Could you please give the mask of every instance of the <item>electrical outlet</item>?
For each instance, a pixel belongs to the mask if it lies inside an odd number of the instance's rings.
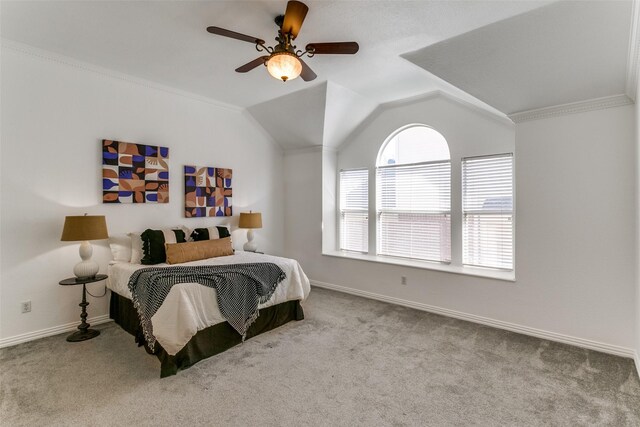
[[[407,285],[407,277],[405,276],[401,276],[401,285]]]
[[[21,303],[21,309],[22,313],[26,313],[31,312],[31,301],[26,301]]]

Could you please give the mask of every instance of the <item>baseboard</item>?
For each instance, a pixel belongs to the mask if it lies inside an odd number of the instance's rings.
[[[421,303],[360,290],[319,281],[311,280],[311,285],[376,300],[390,303],[472,322],[552,341],[571,345],[610,354],[624,357],[634,359],[640,375],[640,359],[634,349],[628,348],[599,342],[529,327],[493,319],[457,311]]]
[[[634,353],[634,359],[635,365],[639,379],[640,377],[640,355],[637,351],[635,352]]]
[[[78,321],[44,329],[38,331],[30,332],[6,338],[0,339],[0,348],[7,347],[34,340],[66,332],[70,332],[76,330],[78,326]],[[107,313],[104,315],[98,316],[88,319],[87,322],[92,326],[101,324],[112,321]]]

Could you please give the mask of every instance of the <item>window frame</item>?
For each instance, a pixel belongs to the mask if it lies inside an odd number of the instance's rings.
[[[337,194],[338,204],[337,202],[338,222],[337,227],[338,231],[337,242],[338,250],[342,252],[356,254],[368,254],[370,241],[369,236],[370,217],[369,212],[369,208],[371,201],[369,196],[370,192],[370,179],[369,168],[346,168],[338,170],[338,189]],[[364,209],[342,209],[342,176],[343,172],[352,172],[354,171],[364,171],[366,174],[367,194],[367,207]],[[366,231],[365,236],[366,240],[365,245],[366,251],[361,251],[350,249],[346,249],[342,247],[343,237],[343,213],[364,213],[366,216]]]
[[[447,265],[451,264],[452,260],[453,219],[452,210],[452,170],[451,149],[445,136],[435,128],[422,123],[411,123],[400,127],[391,133],[379,147],[374,166],[375,187],[373,205],[372,209],[375,213],[375,231],[373,232],[375,240],[375,256],[397,258],[414,262],[421,262]],[[448,182],[449,190],[448,198],[449,203],[448,210],[444,211],[431,211],[427,210],[419,211],[403,211],[406,213],[411,213],[431,215],[442,215],[448,222],[448,260],[442,257],[438,259],[418,258],[407,255],[389,254],[381,254],[381,247],[382,243],[381,234],[381,219],[386,210],[389,213],[402,213],[402,210],[382,209],[381,197],[380,178],[380,170],[387,169],[398,169],[415,167],[448,164],[449,168]],[[442,139],[446,147],[448,155],[448,159],[429,160],[411,163],[380,164],[384,153],[389,144],[400,134],[412,128],[426,128],[438,134]],[[442,251],[442,244],[439,249]]]
[[[387,257],[400,258],[420,262],[429,262],[443,264],[451,264],[452,220],[451,197],[452,193],[451,188],[451,159],[447,160],[425,161],[423,162],[375,166],[376,185],[374,201],[375,205],[376,224],[375,241],[376,255]],[[434,165],[443,165],[448,163],[449,169],[449,209],[445,211],[424,210],[418,211],[414,211],[387,209],[381,207],[379,182],[380,178],[379,171],[386,169],[398,169],[406,167],[416,167]],[[409,214],[441,215],[448,219],[449,223],[449,260],[420,258],[408,256],[381,253],[381,238],[380,223],[382,215],[386,212],[388,213]],[[382,151],[384,146],[379,150]]]
[[[460,161],[460,168],[461,180],[460,184],[461,210],[461,217],[462,221],[461,226],[461,245],[462,252],[461,265],[465,268],[474,268],[494,271],[515,272],[516,250],[516,240],[515,236],[516,232],[516,189],[515,152],[507,152],[493,154],[473,156],[462,157]],[[506,213],[511,215],[511,268],[504,268],[492,266],[473,264],[465,262],[465,217],[467,214],[464,204],[465,191],[464,187],[465,183],[465,161],[477,159],[502,158],[508,156],[511,160],[511,210]],[[499,210],[494,211],[480,212],[472,213],[479,216],[505,214],[505,211]]]
[[[436,128],[420,123],[414,123],[401,126],[391,133],[378,148],[377,153],[365,166],[352,167],[347,163],[344,168],[336,169],[337,184],[334,191],[337,209],[335,211],[336,227],[331,227],[336,238],[334,248],[323,248],[322,255],[336,258],[407,267],[438,272],[491,279],[508,282],[516,282],[516,197],[516,158],[515,147],[505,146],[501,149],[494,147],[482,151],[492,153],[483,155],[460,156],[461,152],[455,150],[455,143],[452,147],[445,137],[449,149],[451,170],[450,181],[450,214],[451,222],[450,231],[451,259],[450,263],[382,255],[378,254],[378,218],[377,211],[378,197],[377,168],[393,166],[389,165],[377,166],[382,152],[387,143],[400,132],[408,128],[416,126],[431,128],[442,135]],[[464,222],[462,200],[463,196],[462,179],[463,159],[499,156],[508,154],[512,155],[512,190],[513,194],[512,217],[512,240],[513,244],[512,255],[512,270],[492,268],[478,267],[463,263],[463,232]],[[339,249],[341,233],[339,172],[357,169],[368,170],[368,252],[354,252]],[[411,163],[399,164],[402,165],[411,165]],[[455,156],[450,155],[455,151]],[[375,221],[369,220],[375,217]]]

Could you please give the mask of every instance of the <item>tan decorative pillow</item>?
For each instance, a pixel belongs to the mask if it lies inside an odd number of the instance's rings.
[[[234,254],[230,236],[220,239],[181,243],[165,243],[167,263],[171,264],[175,264],[211,258],[230,255]]]

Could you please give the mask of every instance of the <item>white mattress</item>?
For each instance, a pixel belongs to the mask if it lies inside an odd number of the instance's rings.
[[[169,355],[174,355],[199,331],[208,327],[225,321],[218,307],[216,290],[196,283],[182,283],[173,286],[163,304],[151,320],[155,337]],[[258,307],[263,308],[289,301],[306,299],[310,291],[309,280],[296,260],[268,255],[237,251],[234,255],[179,264],[180,266],[199,265],[217,265],[262,262],[270,262],[279,266],[286,274],[286,279],[279,284],[269,301]],[[108,269],[107,288],[131,300],[128,282],[130,277],[137,269],[149,267],[141,264],[121,263],[112,263]],[[159,264],[152,267],[170,267],[170,264]]]

